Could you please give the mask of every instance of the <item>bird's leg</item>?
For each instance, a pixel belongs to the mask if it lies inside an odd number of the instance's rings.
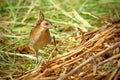
[[[56,43],[57,45],[55,38],[55,36],[51,37],[53,38],[53,42],[55,46],[55,50],[58,51],[57,47]]]
[[[36,58],[36,63],[40,62],[39,61],[38,56],[38,50],[34,50],[34,51]]]
[[[30,50],[33,52],[31,53],[34,53],[36,57],[36,63],[38,63],[38,50],[36,50],[30,45],[28,45]]]

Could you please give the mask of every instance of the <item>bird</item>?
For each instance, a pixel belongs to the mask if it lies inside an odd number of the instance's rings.
[[[41,49],[51,42],[51,37],[49,29],[52,25],[50,21],[49,20],[45,20],[44,17],[44,13],[43,15],[42,11],[40,11],[39,16],[39,17],[36,24],[32,30],[31,29],[30,36],[30,41],[29,46],[33,48],[35,55],[36,55],[37,61],[38,63],[38,50]]]

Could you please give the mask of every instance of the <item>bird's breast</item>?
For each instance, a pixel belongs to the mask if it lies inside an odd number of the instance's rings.
[[[51,39],[51,38],[50,34],[49,29],[41,29],[37,32],[33,34],[35,34],[34,37],[32,37],[30,38],[31,44],[35,50],[37,50],[45,46],[49,43],[50,43]],[[31,40],[31,38],[32,38],[32,39]]]

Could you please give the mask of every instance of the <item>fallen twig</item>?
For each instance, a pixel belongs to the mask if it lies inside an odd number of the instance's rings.
[[[108,48],[105,50],[97,54],[93,57],[91,57],[84,62],[82,63],[78,66],[72,70],[68,73],[64,75],[59,77],[57,80],[65,80],[65,78],[75,73],[75,72],[86,64],[93,60],[94,59],[106,53],[106,52],[114,49],[120,45],[120,42],[117,42],[117,43],[109,48]]]

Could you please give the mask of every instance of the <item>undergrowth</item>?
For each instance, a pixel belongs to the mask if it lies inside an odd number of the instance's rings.
[[[26,71],[33,69],[38,68],[42,61],[46,60],[52,52],[55,46],[51,44],[47,46],[42,50],[40,50],[40,63],[36,65],[34,58],[35,58],[34,54],[25,54],[17,55],[16,48],[18,47],[29,43],[29,34],[38,17],[40,9],[41,10],[42,10],[45,16],[45,18],[52,22],[53,26],[50,30],[52,36],[55,36],[57,43],[57,47],[59,51],[60,52],[54,52],[54,55],[62,54],[63,53],[71,50],[76,44],[80,42],[80,40],[75,40],[75,38],[81,35],[80,32],[77,27],[81,28],[83,32],[87,32],[97,28],[104,24],[108,23],[113,20],[117,18],[119,18],[120,12],[120,5],[119,7],[120,1],[118,0],[68,0],[16,0],[18,1],[10,0],[0,0],[0,76],[1,78],[6,77],[13,79],[12,75],[15,75],[23,73]]]

